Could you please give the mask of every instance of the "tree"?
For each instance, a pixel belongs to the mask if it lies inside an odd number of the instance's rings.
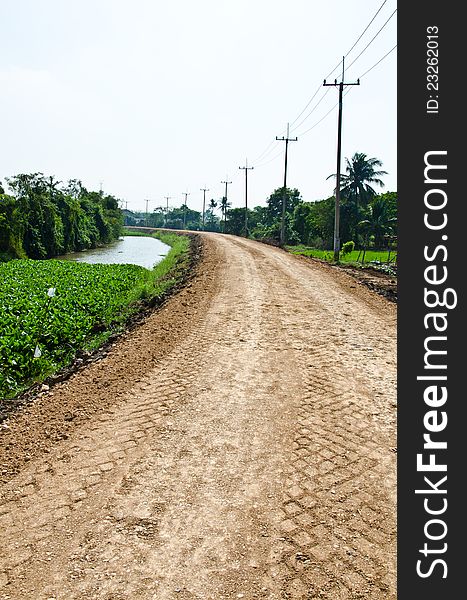
[[[385,237],[389,235],[394,229],[396,218],[389,216],[389,204],[386,198],[380,196],[374,199],[368,208],[367,218],[359,222],[359,227],[365,232],[365,240],[362,261],[363,264],[367,247],[368,248],[370,236],[374,236],[374,244],[375,248],[382,248]]]
[[[208,209],[206,211],[205,217],[206,229],[209,231],[219,231],[219,218],[215,214],[215,210],[217,206],[217,202],[212,198],[209,203]]]
[[[368,158],[366,154],[356,152],[350,160],[346,157],[346,168],[347,174],[341,175],[341,192],[343,197],[353,202],[358,206],[367,206],[369,202],[376,194],[373,185],[383,187],[385,183],[379,178],[388,172],[375,169],[382,166],[382,162],[376,158]]]
[[[221,200],[220,207],[221,205],[221,214],[223,218],[223,225],[222,230],[224,234],[226,230],[226,221],[228,208],[231,206],[231,202],[228,202],[227,197],[223,196]]]
[[[284,188],[282,187],[276,189],[269,197],[267,201],[267,212],[268,220],[267,225],[272,225],[276,219],[280,219],[282,215],[282,207],[284,192]],[[295,208],[301,201],[300,192],[296,189],[286,188],[286,200],[285,213],[291,215]]]
[[[398,203],[397,192],[386,192],[379,195],[374,198],[374,202],[379,198],[383,199],[386,203],[387,207],[388,217],[397,219],[398,208],[397,205]]]
[[[78,180],[72,180],[63,186],[53,177],[46,177],[41,173],[17,175],[6,180],[15,194],[1,204],[0,211],[4,217],[0,219],[0,230],[1,246],[8,255],[20,257],[25,256],[36,259],[50,258],[74,250],[80,250],[106,243],[118,238],[122,231],[123,217],[116,198],[110,195],[87,191]],[[9,217],[5,224],[5,214]]]
[[[307,202],[300,202],[295,208],[293,214],[293,226],[299,237],[300,242],[303,244],[307,244],[310,237],[311,229],[311,220],[314,210],[314,204]]]
[[[382,162],[376,158],[368,158],[365,153],[356,152],[350,160],[346,158],[346,168],[347,174],[342,174],[340,181],[341,199],[342,197],[341,210],[341,238],[355,239],[358,240],[358,224],[362,219],[364,210],[372,199],[376,196],[376,192],[373,186],[385,186],[380,177],[386,174],[386,171],[376,170],[382,166]],[[333,174],[328,177],[328,179],[337,175]]]
[[[282,210],[282,206],[284,193],[284,187],[276,189],[268,198],[266,207],[255,207],[252,215],[248,217],[251,229],[251,234],[253,238],[267,240],[274,243],[279,243],[280,239]],[[296,189],[286,188],[285,233],[285,242],[290,244],[299,242],[299,238],[294,228],[294,222],[293,215],[295,207],[301,203],[300,192]]]
[[[17,203],[15,197],[4,194],[0,194],[0,260],[7,260],[11,258],[26,258],[22,243],[22,232],[19,226],[18,219],[16,218],[17,212]]]
[[[228,210],[228,218],[226,232],[235,235],[241,236],[245,235],[245,208],[236,208]],[[258,222],[258,215],[255,210],[247,209],[249,228],[251,231],[255,228]]]
[[[182,204],[182,206],[178,208],[171,208],[167,214],[167,224],[168,228],[177,229],[183,229],[184,223],[186,229],[193,230],[201,230],[201,212],[193,210]]]
[[[165,224],[165,208],[160,206],[155,208],[154,208],[152,213],[149,213],[147,221],[149,227],[158,228],[162,228]]]
[[[308,236],[305,243],[317,248],[324,249],[331,249],[333,245],[334,224],[335,202],[335,197],[332,196],[326,199],[316,201],[310,204],[309,214],[307,217],[307,230]]]

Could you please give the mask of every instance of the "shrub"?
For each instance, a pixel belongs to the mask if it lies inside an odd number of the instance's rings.
[[[348,241],[343,244],[341,251],[342,256],[345,256],[349,254],[354,251],[355,245],[354,241],[350,240],[352,241]]]

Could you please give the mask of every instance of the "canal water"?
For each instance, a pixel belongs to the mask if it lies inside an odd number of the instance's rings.
[[[146,268],[151,269],[165,257],[170,250],[170,246],[163,243],[159,240],[152,237],[134,236],[124,236],[118,240],[104,247],[66,254],[58,258],[61,260],[69,260],[79,262],[107,264],[135,264]]]

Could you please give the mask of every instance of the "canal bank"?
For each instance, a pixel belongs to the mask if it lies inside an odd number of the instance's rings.
[[[2,309],[2,321],[0,325],[0,419],[24,401],[18,396],[32,387],[68,376],[70,369],[78,368],[102,349],[164,302],[167,297],[182,286],[193,271],[195,262],[200,253],[197,238],[167,234],[163,241],[172,247],[166,257],[151,270],[133,264],[90,264],[59,260],[14,260],[0,265],[0,279],[3,283],[0,293],[0,305]]]

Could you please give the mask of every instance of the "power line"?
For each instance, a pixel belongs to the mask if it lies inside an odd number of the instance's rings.
[[[260,168],[269,164],[275,160],[280,156],[282,155],[282,149],[280,152],[276,154],[271,158],[265,162],[260,163],[259,165],[255,165],[255,168]]]
[[[315,105],[311,110],[292,130],[295,130],[299,128],[311,115],[317,108],[324,99],[329,91],[329,90],[330,89],[326,90],[321,98]]]
[[[316,127],[330,115],[338,105],[339,103],[337,102],[317,121],[310,127],[304,131],[298,134],[302,137],[311,131]],[[375,64],[362,74],[359,78],[360,80],[376,67],[388,56],[397,48],[397,44],[379,59]],[[282,154],[282,150],[280,153],[276,154],[270,159],[255,166],[255,168],[260,168],[269,164],[278,158]],[[352,91],[352,88],[348,88],[344,93],[344,97],[345,96]]]
[[[324,98],[327,92],[320,99],[307,115],[298,125],[294,125],[306,111],[322,88],[320,83],[313,95],[299,114],[291,123],[291,131],[295,131],[297,129],[312,115]],[[344,56],[345,59],[352,51],[368,30],[388,0],[384,0],[365,28],[351,47]],[[381,32],[393,16],[397,10],[397,8],[369,43],[347,68],[353,65],[371,44]],[[252,163],[256,163],[267,156],[269,154],[275,149],[276,145],[273,140],[266,148]],[[326,79],[330,78],[341,65],[341,60],[336,65],[325,78]],[[278,154],[276,157],[263,164],[267,164],[279,156]],[[258,167],[265,165],[256,165]]]
[[[271,151],[272,151],[273,147],[278,145],[276,140],[272,140],[266,148],[261,154],[257,156],[253,162],[254,163],[258,162],[261,159],[267,154]]]
[[[380,59],[370,68],[361,75],[359,79],[361,79],[371,71],[377,66],[390,54],[397,48],[397,44],[390,50]]]
[[[365,28],[356,41],[344,56],[347,58],[348,56],[355,47],[366,32],[369,28],[387,1],[388,0],[384,0],[379,8]],[[304,108],[291,124],[292,127],[306,110],[319,92],[322,87],[320,83],[313,95]],[[330,78],[334,73],[341,65],[341,60],[337,64],[325,78],[326,79]],[[295,129],[300,125],[298,125],[293,129]]]
[[[300,134],[302,136],[306,134],[316,127],[319,124],[328,116],[331,114],[338,105],[338,101],[337,103],[333,105],[329,111],[311,127]]]
[[[380,29],[360,53],[352,62],[347,68],[348,69],[354,64],[367,49],[378,36],[385,27],[389,22],[397,11],[397,9],[396,8],[384,24]]]
[[[397,44],[379,59],[375,64],[362,74],[359,78],[361,80],[365,76],[377,66],[388,56],[397,48]],[[338,105],[336,102],[327,113],[316,122],[308,129],[299,134],[302,136],[308,133],[318,125],[328,116],[329,116]],[[351,87],[344,92],[344,96],[345,96],[352,91]],[[262,164],[258,166],[263,166]]]
[[[371,20],[357,40],[346,54],[345,57],[347,57],[354,48],[355,47],[366,32],[377,16],[385,4],[387,0],[384,0],[383,2]]]

